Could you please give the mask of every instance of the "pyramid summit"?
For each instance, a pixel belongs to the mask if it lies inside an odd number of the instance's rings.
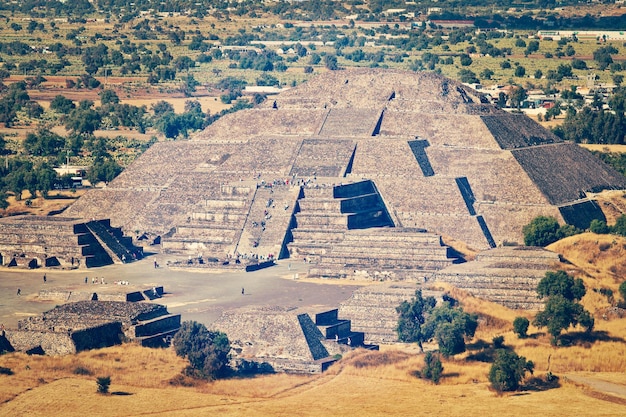
[[[111,225],[130,233],[161,235],[163,250],[174,254],[216,256],[254,253],[272,257],[307,257],[315,260],[332,253],[345,264],[359,264],[359,245],[364,245],[362,257],[368,256],[366,248],[408,246],[397,258],[419,258],[415,251],[422,244],[435,251],[440,234],[459,240],[478,250],[514,242],[523,242],[522,227],[539,215],[553,216],[561,222],[587,228],[592,219],[605,217],[587,193],[608,189],[626,189],[626,179],[576,144],[565,142],[523,114],[508,113],[495,107],[473,89],[437,74],[383,69],[352,69],[327,72],[269,99],[257,107],[227,115],[191,139],[156,143],[104,189],[93,189],[66,210],[63,216],[88,219],[110,218]],[[431,255],[425,268],[442,268],[449,258],[444,255]]]

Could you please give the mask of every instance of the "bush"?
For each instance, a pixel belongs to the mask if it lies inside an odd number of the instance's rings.
[[[621,283],[619,287],[619,292],[625,304],[626,302],[626,281],[625,281]]]
[[[80,366],[79,366],[74,369],[73,373],[77,375],[91,375],[92,373],[90,370],[84,367]]]
[[[527,318],[523,317],[516,317],[513,322],[513,331],[517,334],[519,338],[523,338],[527,337],[527,333],[529,325],[529,321]]]
[[[97,387],[97,392],[103,394],[108,394],[111,381],[110,375],[105,377],[99,377],[96,379]]]
[[[558,240],[557,236],[557,232],[559,228],[559,225],[556,219],[552,217],[540,216],[534,219],[527,225],[523,227],[524,243],[528,246],[546,246]]]
[[[229,358],[230,344],[226,334],[218,331],[209,331],[203,324],[193,321],[187,321],[182,323],[181,327],[174,337],[172,343],[175,349],[177,355],[188,359],[190,363],[187,373],[200,378],[209,379],[214,379],[225,376],[229,370],[228,364]]]
[[[527,371],[533,374],[534,365],[531,361],[527,361],[525,357],[518,356],[515,352],[503,349],[499,349],[496,353],[496,357],[489,371],[489,380],[493,388],[498,392],[511,391],[517,390]]]
[[[431,352],[427,352],[425,356],[425,364],[423,368],[420,373],[420,375],[422,378],[430,380],[436,384],[438,384],[440,380],[441,376],[443,372],[443,367],[439,356]]]
[[[606,222],[605,222],[601,220],[595,219],[591,221],[590,226],[590,230],[592,233],[601,234],[608,234],[610,231],[609,227],[607,226]]]
[[[504,347],[504,336],[500,335],[501,336],[497,336],[493,337],[492,341],[494,346],[494,348],[499,349]]]
[[[558,222],[555,218],[546,216],[538,216],[522,229],[524,236],[524,243],[528,246],[538,246],[543,247],[555,242],[563,238],[580,233],[582,231],[571,225],[567,225],[559,226]]]
[[[438,342],[439,351],[446,357],[458,354],[465,351],[465,337],[473,337],[478,324],[478,316],[465,312],[460,308],[453,308],[448,303],[444,303],[443,305],[432,310],[424,326],[424,333],[428,339],[433,338]]]
[[[613,233],[614,233],[621,236],[626,236],[626,215],[621,215],[621,216],[617,218],[616,223],[613,227],[612,229]]]

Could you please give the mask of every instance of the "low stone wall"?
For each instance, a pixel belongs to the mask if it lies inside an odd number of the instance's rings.
[[[181,322],[181,317],[180,314],[163,316],[147,321],[138,323],[137,325],[130,327],[126,334],[130,337],[143,337],[165,332],[175,329],[180,328]]]
[[[65,333],[42,331],[16,330],[6,330],[6,337],[13,348],[17,351],[30,352],[34,350],[37,352],[39,346],[44,353],[50,355],[60,355],[76,353],[76,349],[70,333]]]

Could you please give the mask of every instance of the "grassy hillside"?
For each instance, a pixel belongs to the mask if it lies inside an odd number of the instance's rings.
[[[234,379],[212,382],[193,381],[179,375],[186,364],[170,350],[155,350],[128,345],[87,352],[65,357],[43,357],[9,354],[0,357],[0,366],[12,369],[13,375],[0,374],[0,416],[86,416],[134,416],[138,415],[193,416],[215,414],[226,416],[260,415],[271,416],[363,415],[419,415],[434,414],[442,416],[537,415],[617,416],[626,413],[626,319],[608,313],[609,300],[594,289],[605,288],[617,289],[626,266],[625,239],[585,234],[561,241],[551,246],[569,261],[568,272],[584,279],[588,291],[582,303],[596,318],[595,332],[591,338],[574,330],[569,333],[570,347],[552,347],[548,335],[531,327],[528,338],[519,340],[511,331],[513,319],[520,314],[532,319],[532,314],[513,310],[468,296],[452,288],[446,288],[461,301],[466,310],[478,312],[481,317],[479,328],[466,353],[444,361],[444,376],[439,386],[419,379],[414,374],[423,366],[423,357],[414,346],[404,345],[382,348],[381,352],[355,351],[322,375],[310,376],[280,374],[247,379]],[[535,363],[535,377],[541,378],[549,371],[559,376],[560,387],[549,389],[528,378],[524,391],[500,396],[490,389],[487,376],[490,364],[483,361],[492,353],[491,340],[498,335],[505,336],[505,344]],[[111,395],[103,396],[96,393],[96,377],[111,375]]]

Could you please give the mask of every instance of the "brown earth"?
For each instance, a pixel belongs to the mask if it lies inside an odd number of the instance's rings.
[[[549,415],[616,416],[625,414],[626,366],[626,319],[596,319],[595,338],[585,339],[574,329],[569,332],[575,342],[569,347],[552,347],[546,332],[531,326],[528,339],[518,339],[511,331],[512,320],[517,316],[532,318],[532,313],[512,310],[468,296],[457,290],[451,290],[453,296],[460,299],[465,310],[480,313],[482,322],[466,353],[443,361],[444,371],[441,383],[437,385],[418,379],[415,374],[423,365],[423,357],[413,345],[383,346],[380,352],[356,351],[348,355],[322,375],[310,376],[284,374],[209,382],[195,381],[178,375],[186,364],[170,350],[151,350],[129,345],[91,351],[64,357],[30,357],[23,354],[0,355],[0,366],[11,369],[13,375],[0,374],[0,415],[127,416],[147,415],[162,416],[192,416],[214,414],[229,416],[259,415],[266,416],[349,416],[412,415],[471,416],[511,415],[522,416]],[[617,282],[610,272],[611,265],[626,264],[626,251],[616,249],[624,245],[624,239],[616,238],[615,251],[610,253],[600,245],[604,241],[594,234],[585,234],[556,243],[559,251],[585,279],[588,291],[582,303],[592,312],[610,305],[605,298],[590,289],[602,286],[614,286]],[[487,376],[490,364],[473,358],[495,335],[505,337],[505,344],[536,364],[534,377],[543,378],[548,371],[560,377],[559,388],[550,388],[536,379],[528,378],[522,390],[514,393],[499,395],[490,389]],[[233,276],[196,273],[183,278],[177,271],[163,269],[157,275],[146,273],[144,279],[166,279],[174,297],[186,300],[177,308],[206,310],[193,299],[200,303],[218,303],[219,297],[210,297],[221,285],[230,288],[231,296],[224,304],[250,302],[235,295],[242,282]],[[273,299],[272,293],[281,293],[280,286],[289,284],[294,290],[300,283],[292,280],[257,279],[252,273],[240,279],[258,281],[258,291],[263,291],[270,281],[278,287],[259,295],[266,303]],[[111,395],[97,395],[95,378],[111,375]],[[75,273],[51,273],[55,285],[66,279],[80,279]],[[316,292],[316,284],[303,283],[305,294]],[[94,273],[112,275],[107,267]],[[197,283],[191,286],[181,285],[186,280]],[[329,287],[322,285],[317,289],[327,291]]]

